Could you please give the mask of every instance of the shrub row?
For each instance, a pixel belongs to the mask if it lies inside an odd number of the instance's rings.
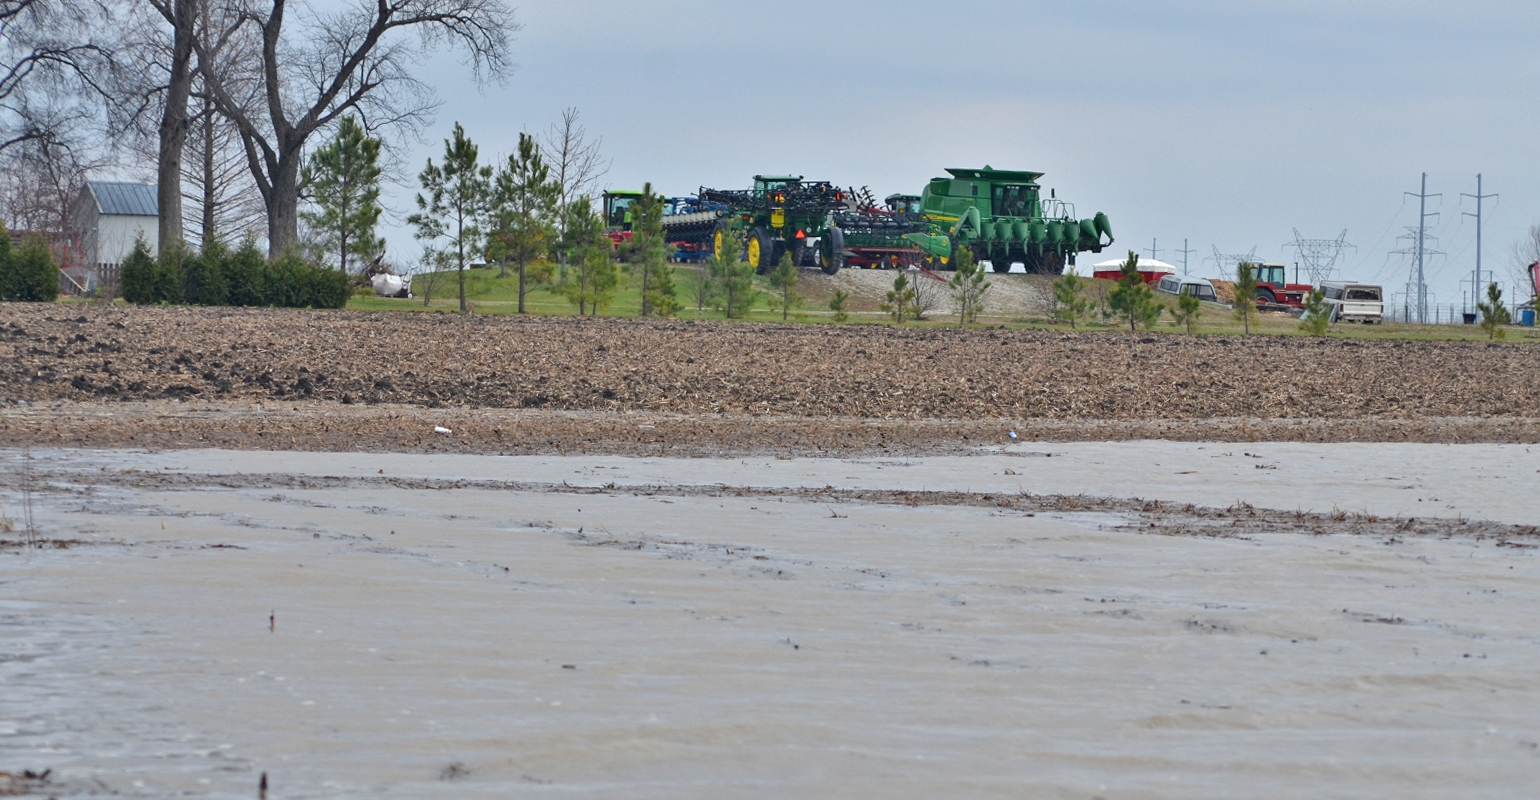
[[[306,308],[341,308],[346,304],[351,288],[346,273],[313,265],[295,254],[269,261],[250,238],[232,253],[215,243],[197,254],[179,247],[168,248],[156,259],[142,239],[120,268],[121,297],[134,304],[187,304],[213,306],[268,306]]]
[[[0,301],[53,301],[59,293],[59,273],[46,239],[40,236],[29,236],[18,249],[12,252],[12,238],[4,227],[0,225]]]

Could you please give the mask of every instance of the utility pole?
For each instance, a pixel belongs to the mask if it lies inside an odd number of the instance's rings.
[[[1152,237],[1152,247],[1149,249],[1151,260],[1158,260],[1158,256],[1161,251],[1157,249],[1156,245],[1158,240]]]
[[[1485,198],[1496,198],[1497,194],[1487,195],[1482,194],[1482,175],[1478,173],[1477,178],[1477,193],[1473,195],[1462,193],[1461,197],[1471,197],[1477,201],[1477,208],[1476,213],[1462,212],[1465,216],[1473,216],[1476,221],[1476,252],[1474,280],[1472,293],[1473,297],[1479,296],[1482,270],[1481,266],[1482,248],[1482,203]]]
[[[1183,244],[1183,249],[1177,252],[1183,253],[1183,272],[1184,276],[1189,274],[1188,263],[1188,257],[1197,251],[1194,249],[1190,249],[1188,245],[1188,240],[1184,237]]]
[[[1422,173],[1420,193],[1414,194],[1406,191],[1405,195],[1419,198],[1420,203],[1419,222],[1417,228],[1417,241],[1415,247],[1415,265],[1417,289],[1417,311],[1419,324],[1427,324],[1427,289],[1425,281],[1425,262],[1426,219],[1429,215],[1426,211],[1426,200],[1431,197],[1441,197],[1441,193],[1430,195],[1426,192],[1426,173]]]

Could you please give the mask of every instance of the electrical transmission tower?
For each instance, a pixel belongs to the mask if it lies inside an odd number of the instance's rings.
[[[1184,238],[1183,243],[1183,249],[1176,251],[1183,255],[1183,275],[1189,275],[1188,262],[1188,257],[1197,251],[1194,249],[1190,249],[1188,245],[1188,240]]]
[[[1238,264],[1243,262],[1248,263],[1256,263],[1255,254],[1256,249],[1255,245],[1247,254],[1222,254],[1216,246],[1212,246],[1213,256],[1204,260],[1214,260],[1217,272],[1221,276],[1228,276],[1233,275]]]
[[[1158,239],[1152,237],[1152,247],[1147,250],[1149,251],[1151,260],[1159,260],[1159,254],[1165,251],[1157,248]]]
[[[1345,242],[1346,230],[1344,229],[1337,239],[1305,239],[1296,227],[1294,241],[1283,246],[1295,248],[1298,259],[1303,265],[1313,285],[1319,286],[1322,281],[1330,278],[1336,263],[1346,248],[1356,249],[1355,245]]]
[[[1402,295],[1403,321],[1415,321],[1422,325],[1427,322],[1432,297],[1423,278],[1423,265],[1428,257],[1445,255],[1443,251],[1434,249],[1438,242],[1437,237],[1426,233],[1426,226],[1404,226],[1407,232],[1397,238],[1408,243],[1406,247],[1391,252],[1392,254],[1412,257],[1412,266]]]
[[[1469,197],[1476,200],[1476,213],[1462,212],[1464,216],[1473,216],[1476,221],[1476,244],[1475,267],[1472,285],[1472,308],[1479,299],[1481,290],[1482,270],[1482,205],[1484,199],[1497,197],[1497,194],[1482,194],[1482,174],[1477,174],[1477,191],[1475,195],[1462,193],[1461,197]]]
[[[1409,234],[1398,238],[1415,238],[1414,245],[1405,249],[1393,252],[1413,256],[1412,270],[1407,284],[1409,299],[1415,298],[1415,310],[1418,324],[1425,324],[1428,318],[1429,300],[1425,278],[1425,264],[1427,255],[1442,255],[1442,253],[1427,250],[1427,221],[1430,216],[1436,218],[1440,215],[1436,212],[1431,214],[1426,211],[1426,201],[1431,198],[1441,198],[1441,194],[1427,194],[1426,189],[1426,173],[1422,173],[1421,191],[1417,193],[1405,192],[1406,195],[1418,198],[1420,202],[1419,221],[1417,226],[1408,228]]]

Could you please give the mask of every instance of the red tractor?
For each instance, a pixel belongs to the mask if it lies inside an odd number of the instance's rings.
[[[1287,267],[1282,264],[1263,263],[1254,265],[1256,280],[1255,296],[1259,307],[1275,306],[1287,308],[1303,308],[1305,299],[1314,287],[1308,284],[1287,284]]]

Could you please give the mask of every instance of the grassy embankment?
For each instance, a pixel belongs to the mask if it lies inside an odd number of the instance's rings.
[[[1401,324],[1361,325],[1338,323],[1328,335],[1341,338],[1428,340],[1482,340],[1487,336],[1477,325],[1423,325]],[[499,278],[496,268],[466,270],[467,296],[475,314],[512,314],[517,312],[517,274]],[[349,299],[348,308],[356,310],[453,312],[458,310],[458,284],[452,274],[434,293],[432,301],[380,298],[362,292]],[[827,309],[835,284],[815,271],[803,271],[802,301],[793,307],[790,317],[795,322],[833,322],[833,313]],[[991,308],[986,296],[986,309],[979,323],[1014,328],[1069,328],[1048,318],[1047,308],[1031,310]],[[724,320],[725,314],[707,304],[703,311],[696,310],[693,287],[697,268],[693,265],[674,265],[674,281],[680,308],[677,318]],[[551,286],[532,286],[526,294],[526,310],[537,315],[576,315],[576,307]],[[1198,334],[1241,334],[1241,324],[1227,306],[1205,303],[1197,328]],[[613,300],[601,316],[632,317],[639,315],[640,289],[624,272]],[[1283,313],[1260,313],[1252,333],[1275,335],[1304,335],[1296,318]],[[892,324],[872,297],[855,296],[847,304],[850,322]],[[765,293],[746,318],[757,321],[780,321],[781,312],[769,304],[771,290],[766,277],[756,276],[756,286]],[[1127,330],[1112,320],[1105,321],[1095,310],[1077,326],[1088,331]],[[1508,328],[1508,341],[1540,341],[1540,330],[1515,326]],[[956,317],[933,312],[924,321],[903,323],[912,326],[955,326]],[[1168,312],[1151,332],[1186,332],[1171,325]],[[1087,280],[1093,295],[1108,290],[1112,282]],[[1173,296],[1155,295],[1158,302],[1173,310],[1176,304]],[[1034,279],[1045,296],[1050,292],[1048,278]]]

